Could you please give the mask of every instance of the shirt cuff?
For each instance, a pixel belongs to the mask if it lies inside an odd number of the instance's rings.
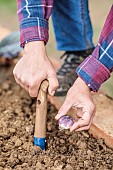
[[[77,75],[83,79],[83,80],[92,90],[97,92],[103,82],[105,82],[108,78],[109,80],[110,75],[110,71],[98,60],[92,56],[90,56],[86,58],[79,66],[78,68],[77,66],[76,73],[79,74]]]
[[[42,19],[35,17],[30,17],[32,18],[27,18],[22,20],[20,23],[20,44],[23,48],[25,44],[31,41],[44,41],[46,44],[48,41],[48,21],[44,19]]]

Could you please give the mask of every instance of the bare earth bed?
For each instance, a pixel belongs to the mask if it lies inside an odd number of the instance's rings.
[[[48,102],[47,130],[47,137],[48,147],[46,151],[41,151],[40,149],[33,146],[33,138],[35,115],[35,99],[31,99],[26,92],[17,85],[16,84],[12,75],[12,68],[5,69],[1,67],[0,70],[0,170],[47,170],[93,170],[113,170],[113,150],[107,147],[102,140],[96,140],[86,132],[74,133],[76,132],[70,133],[68,130],[64,131],[59,131],[57,122],[54,118],[57,112],[54,106],[53,106]]]

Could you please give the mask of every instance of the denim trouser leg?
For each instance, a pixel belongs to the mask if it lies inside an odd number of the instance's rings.
[[[54,0],[54,4],[52,17],[55,34],[57,44],[57,48],[58,50],[71,51],[79,51],[88,49],[94,47],[94,46],[92,42],[92,35],[93,33],[90,19],[89,15],[88,4],[88,0]]]

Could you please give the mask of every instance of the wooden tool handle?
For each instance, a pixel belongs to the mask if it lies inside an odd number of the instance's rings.
[[[45,138],[46,136],[46,123],[47,107],[47,95],[48,85],[49,85],[47,80],[44,80],[41,85],[39,91],[37,99],[36,112],[35,126],[34,137],[41,138]]]

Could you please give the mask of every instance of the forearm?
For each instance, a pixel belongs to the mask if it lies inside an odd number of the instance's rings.
[[[78,75],[79,76],[85,81],[87,85],[91,87],[93,90],[94,91],[98,91],[98,90],[102,83],[106,81],[110,76],[110,72],[112,72],[113,70],[113,5],[108,15],[103,28],[97,45],[91,56],[87,57],[85,61],[78,67],[76,71]]]
[[[19,21],[20,29],[20,42],[21,46],[25,46],[23,45],[27,42],[34,41],[45,41],[46,44],[48,40],[48,20],[51,14],[53,5],[53,0],[48,0],[44,1],[40,0],[17,0],[18,11],[17,12]]]

